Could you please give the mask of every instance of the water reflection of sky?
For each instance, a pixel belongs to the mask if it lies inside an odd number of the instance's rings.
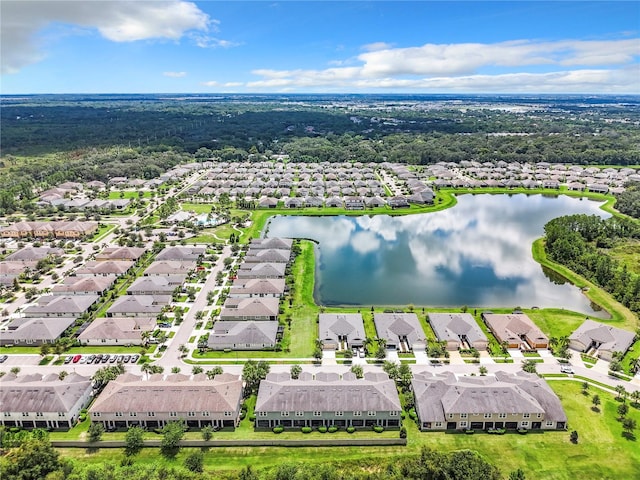
[[[319,241],[315,297],[319,304],[400,305],[462,306],[559,307],[593,314],[588,301],[578,289],[568,284],[558,285],[549,280],[531,256],[531,243],[543,234],[543,225],[552,218],[573,213],[595,214],[604,217],[609,215],[598,208],[600,203],[563,196],[554,197],[515,195],[462,195],[454,208],[435,213],[394,217],[384,216],[334,217],[276,217],[269,223],[268,236],[303,237]]]

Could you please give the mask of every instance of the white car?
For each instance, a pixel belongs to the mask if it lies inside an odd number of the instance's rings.
[[[573,374],[575,373],[573,369],[570,365],[562,365],[560,371],[563,373],[569,374]]]

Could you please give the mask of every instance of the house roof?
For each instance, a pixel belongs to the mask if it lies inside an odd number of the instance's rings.
[[[430,312],[428,315],[429,321],[439,341],[443,341],[447,340],[460,341],[460,337],[465,336],[469,342],[484,341],[488,341],[486,336],[482,330],[469,313],[434,313]]]
[[[161,312],[162,308],[170,303],[172,298],[171,295],[125,295],[116,299],[112,306],[106,311],[111,315],[119,313],[145,313],[153,315]]]
[[[30,340],[33,341],[53,341],[60,337],[65,330],[75,322],[75,318],[69,317],[37,318],[22,317],[13,320],[8,324],[7,329],[0,331],[0,335],[3,344],[8,344],[20,341]]]
[[[411,343],[421,342],[425,342],[426,338],[423,330],[419,322],[416,314],[412,313],[374,313],[374,321],[376,328],[379,337],[385,339],[389,343],[397,343],[400,337],[406,336]]]
[[[566,417],[559,399],[543,379],[534,374],[523,372],[515,374],[497,371],[495,375],[476,377],[458,377],[452,372],[437,374],[426,372],[415,372],[412,384],[416,401],[416,408],[421,422],[445,422],[447,414],[497,414],[504,413],[508,414],[537,413],[544,414],[545,420],[566,421]]]
[[[366,336],[362,317],[360,313],[344,314],[323,313],[319,315],[319,336],[320,340],[330,340],[338,342],[338,336],[347,336],[347,342],[351,342],[355,339],[364,340]]]
[[[196,267],[196,262],[192,260],[188,261],[155,261],[144,271],[144,275],[153,275],[176,274],[187,274]]]
[[[26,308],[23,313],[33,317],[40,314],[53,313],[66,313],[70,317],[77,316],[87,311],[90,306],[98,300],[99,295],[48,295],[40,297],[37,301],[37,304]]]
[[[89,410],[89,413],[142,412],[168,413],[175,412],[185,418],[188,412],[237,412],[242,394],[242,381],[240,377],[228,374],[217,375],[214,379],[210,380],[203,376],[196,376],[192,378],[186,375],[151,376],[148,381],[139,376],[129,374],[120,376],[114,380],[110,381]]]
[[[278,327],[278,323],[274,321],[219,321],[214,324],[213,332],[209,333],[208,345],[212,347],[217,345],[240,344],[250,344],[254,345],[261,344],[275,344]]]
[[[263,297],[241,298],[235,297],[233,298],[227,298],[220,314],[221,318],[227,317],[252,316],[274,316],[278,315],[279,307],[279,299],[272,297]]]
[[[6,256],[4,260],[9,261],[37,261],[50,256],[61,256],[65,254],[64,250],[60,248],[44,247],[33,247],[29,246],[21,249]]]
[[[103,251],[96,255],[96,260],[136,260],[142,256],[146,252],[146,248],[130,247],[106,247]]]
[[[140,294],[160,292],[170,294],[185,281],[187,275],[184,274],[180,275],[156,276],[145,276],[137,278],[127,289],[127,293],[132,294]]]
[[[533,322],[526,314],[519,313],[505,314],[484,313],[483,316],[487,324],[498,338],[499,341],[521,341],[520,336],[525,336],[531,339],[536,339],[543,342],[548,342],[548,338]]]
[[[400,411],[401,407],[395,382],[383,373],[366,373],[362,379],[357,379],[352,375],[343,375],[342,379],[335,373],[325,375],[321,372],[317,373],[314,379],[307,375],[301,374],[298,380],[293,380],[288,373],[284,372],[280,374],[269,374],[260,384],[255,410],[256,412],[311,411],[329,412],[334,413],[338,411]]]
[[[293,244],[293,240],[288,238],[274,237],[264,238],[252,239],[250,243],[250,249],[285,249],[290,250]]]
[[[234,281],[229,293],[230,296],[242,294],[282,294],[285,290],[285,279],[259,279],[237,279]]]
[[[291,251],[288,249],[254,249],[250,247],[244,259],[244,263],[288,263],[290,260]]]
[[[75,275],[86,275],[105,274],[120,275],[126,272],[134,265],[134,261],[126,261],[91,261],[86,263],[84,267],[77,270]]]
[[[247,264],[243,263],[238,270],[238,276],[245,278],[275,277],[283,277],[287,266],[283,263],[255,263]]]
[[[40,374],[21,375],[17,377],[13,374],[7,374],[0,379],[0,412],[67,412],[83,397],[91,390],[91,378],[72,373],[60,381],[57,375],[49,375],[45,377]]]
[[[635,338],[635,333],[591,320],[586,320],[569,337],[570,340],[578,341],[583,345],[588,346],[594,341],[601,344],[598,350],[611,351],[609,352],[619,351],[625,353],[633,343]]]
[[[110,287],[114,281],[114,277],[96,276],[71,276],[65,278],[62,284],[53,285],[52,293],[56,294],[68,292],[70,294],[77,292],[90,292],[101,293]]]
[[[158,254],[156,258],[157,261],[167,260],[172,261],[187,261],[196,260],[200,257],[205,254],[206,248],[204,247],[195,247],[178,246],[174,247],[167,247]]]
[[[132,317],[118,318],[111,317],[107,318],[97,318],[78,336],[78,340],[108,339],[115,339],[124,341],[139,342],[142,340],[142,332],[153,330],[156,326],[156,319],[153,317]]]

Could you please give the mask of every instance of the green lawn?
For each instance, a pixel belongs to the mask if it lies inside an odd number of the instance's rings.
[[[640,240],[629,240],[629,241],[608,250],[608,254],[616,260],[626,265],[630,271],[636,274],[640,274]]]
[[[213,448],[205,452],[205,467],[208,474],[213,476],[238,470],[250,464],[255,469],[272,467],[281,463],[283,458],[293,462],[323,463],[330,459],[337,461],[346,469],[366,468],[366,463],[379,459],[392,460],[397,457],[418,454],[423,445],[443,452],[464,449],[474,450],[501,469],[504,475],[520,467],[525,471],[527,480],[572,480],[579,476],[581,480],[624,479],[637,478],[640,467],[640,451],[635,441],[623,439],[621,424],[616,419],[617,402],[612,395],[591,386],[589,394],[597,393],[602,400],[601,413],[592,412],[590,396],[581,395],[581,382],[561,380],[553,380],[549,383],[561,399],[569,420],[570,430],[578,430],[579,444],[571,444],[568,431],[548,432],[541,434],[471,435],[439,433],[421,433],[411,420],[404,421],[408,431],[408,445],[387,447],[356,447],[298,448],[264,447]],[[59,449],[63,454],[84,462],[97,463],[120,458],[122,454],[116,450],[106,449],[90,452],[86,449]],[[156,448],[147,448],[134,458],[136,462],[181,465],[190,449],[183,449],[173,461],[160,456]],[[246,418],[235,432],[218,432],[213,438],[275,438],[271,432],[254,432]],[[309,435],[292,432],[280,434],[277,438],[326,438],[330,435],[341,436],[347,433],[323,434],[315,432]],[[632,408],[629,416],[640,421],[640,411]],[[198,438],[198,432],[189,432],[186,438]],[[381,435],[397,436],[397,432],[386,432]],[[146,438],[159,438],[150,432]],[[365,435],[373,435],[368,432],[359,432]]]
[[[110,191],[108,197],[109,200],[122,199],[120,198],[127,199],[134,199],[139,198],[139,190],[117,190],[113,191]],[[152,198],[152,191],[144,191],[142,198]]]

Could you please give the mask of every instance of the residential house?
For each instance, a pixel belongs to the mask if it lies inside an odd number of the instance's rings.
[[[483,312],[481,316],[487,326],[495,336],[499,343],[505,345],[509,348],[528,350],[543,349],[548,348],[549,339],[533,322],[525,313],[500,314],[496,314],[488,312]]]
[[[117,276],[125,274],[134,267],[135,263],[132,261],[90,261],[85,263],[84,267],[82,267],[75,271],[73,275],[78,276]]]
[[[289,263],[291,254],[291,249],[259,249],[255,250],[250,247],[243,260],[245,264],[256,263]]]
[[[144,342],[142,333],[146,331],[153,331],[157,326],[156,317],[122,317],[118,318],[110,317],[105,318],[97,318],[78,336],[78,340],[84,345],[142,345]]]
[[[171,295],[125,295],[117,298],[110,308],[106,311],[107,317],[155,317],[161,313],[164,307],[169,305],[172,299]]]
[[[198,261],[202,259],[206,251],[206,247],[184,246],[177,246],[175,247],[165,247],[156,257],[155,261]]]
[[[284,293],[285,291],[285,279],[263,279],[259,278],[253,279],[241,279],[239,278],[234,281],[232,286],[230,289],[228,297],[233,298],[272,297],[280,298]]]
[[[51,292],[54,295],[100,295],[112,286],[115,280],[115,276],[68,276],[70,277],[65,277],[62,284],[57,284],[52,287]]]
[[[164,276],[187,275],[196,268],[197,265],[195,261],[153,261],[142,274],[145,276],[160,275]]]
[[[269,373],[265,380],[261,380],[255,407],[256,428],[273,428],[277,426],[292,428],[330,426],[364,428],[379,426],[392,429],[400,428],[402,410],[395,382],[382,372],[366,372],[363,379],[359,379],[351,372],[344,373],[341,377],[338,373],[319,372],[314,375],[308,372],[302,372],[297,379],[292,379],[289,373]]]
[[[374,322],[378,337],[386,340],[386,347],[390,349],[395,349],[401,352],[408,352],[414,349],[422,350],[426,349],[426,337],[417,317],[416,313],[374,313]]]
[[[355,347],[362,347],[366,336],[362,315],[359,313],[345,314],[321,313],[319,316],[319,339],[322,343],[323,349],[338,350],[346,350]]]
[[[0,330],[0,345],[29,346],[36,346],[48,343],[54,343],[69,327],[73,325],[76,319],[71,317],[51,318],[25,317],[20,317],[10,321],[6,329]]]
[[[88,411],[91,422],[101,423],[106,429],[117,428],[125,429],[135,425],[148,429],[160,428],[172,421],[184,421],[188,427],[202,428],[206,426],[235,428],[239,424],[240,408],[242,397],[242,379],[238,376],[227,374],[216,375],[213,380],[209,380],[204,373],[192,377],[180,374],[162,375],[153,375],[147,381],[140,376],[127,373],[109,382]]]
[[[38,428],[45,429],[70,429],[75,425],[82,409],[89,403],[92,392],[92,383],[91,378],[72,373],[60,380],[57,372],[46,375],[34,374],[16,376],[12,373],[8,373],[0,378],[0,424],[8,428],[17,427],[28,429]]]
[[[186,279],[186,275],[153,276],[145,276],[137,278],[127,289],[127,295],[172,295],[174,291],[182,285]]]
[[[227,298],[220,313],[220,320],[227,321],[259,320],[266,321],[277,321],[279,310],[279,299],[271,297],[236,298]]]
[[[258,350],[272,348],[276,345],[278,333],[280,327],[278,322],[270,321],[218,321],[213,325],[213,330],[209,335],[207,344],[209,349],[214,350],[222,350],[226,349],[239,350]]]
[[[458,376],[452,372],[445,372],[437,374],[425,371],[414,373],[412,384],[419,427],[422,431],[447,430],[486,430],[490,429],[565,430],[567,425],[567,418],[558,397],[543,379],[534,374],[530,374],[523,371],[516,373],[497,372],[493,375],[481,376]]]
[[[25,317],[69,317],[76,318],[88,311],[90,307],[96,303],[100,296],[95,295],[50,295],[42,296],[36,300],[36,304],[25,308],[23,312]]]
[[[237,278],[245,279],[252,278],[275,278],[284,279],[285,277],[286,264],[282,263],[261,263],[253,264],[255,263],[243,264],[239,268],[237,272]]]
[[[95,259],[98,261],[136,261],[145,254],[146,250],[145,248],[137,247],[108,247],[96,255]]]
[[[469,313],[436,313],[430,312],[428,315],[428,320],[434,331],[438,340],[447,344],[446,349],[451,351],[474,348],[477,350],[486,350],[488,346],[488,340],[486,336],[474,319]]]
[[[36,262],[43,259],[54,257],[62,257],[65,253],[63,249],[59,248],[54,248],[45,246],[41,247],[35,247],[27,246],[8,255],[4,259],[5,261],[12,262]]]
[[[12,285],[14,281],[20,274],[24,272],[26,268],[30,268],[35,266],[35,262],[12,262],[2,261],[0,264],[0,285]]]
[[[344,203],[345,209],[350,210],[362,210],[365,208],[365,204],[363,198],[354,196],[346,196],[344,199]]]
[[[584,353],[591,353],[605,360],[612,361],[614,352],[620,352],[623,356],[634,342],[636,337],[635,333],[591,320],[585,320],[569,337],[569,347]]]
[[[288,238],[274,237],[270,237],[266,238],[260,238],[252,239],[249,245],[250,250],[266,249],[287,250],[291,250],[293,244],[293,240]]]

